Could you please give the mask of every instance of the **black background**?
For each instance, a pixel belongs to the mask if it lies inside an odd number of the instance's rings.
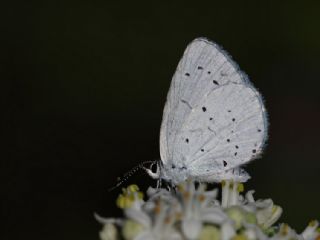
[[[246,189],[256,189],[256,197],[271,198],[285,209],[281,221],[287,222],[299,231],[313,218],[320,218],[319,158],[320,114],[319,76],[320,38],[320,1],[237,1],[183,2],[95,1],[52,1],[36,2],[20,0],[1,5],[0,87],[1,107],[1,147],[0,164],[1,218],[4,222],[0,235],[2,239],[97,239],[100,226],[93,218],[93,211],[105,216],[119,216],[120,212],[115,206],[115,200],[120,188],[108,194],[107,188],[115,184],[116,178],[140,162],[159,158],[158,138],[163,106],[172,75],[186,45],[193,39],[200,36],[207,37],[222,45],[233,57],[264,96],[270,119],[270,136],[264,157],[246,166],[253,178],[246,184]],[[128,183],[137,183],[144,188],[153,183],[145,174],[141,173],[131,179]]]

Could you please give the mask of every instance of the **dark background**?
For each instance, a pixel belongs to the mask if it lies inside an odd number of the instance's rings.
[[[271,198],[285,210],[280,221],[287,222],[299,231],[313,218],[320,218],[319,170],[320,166],[320,108],[319,80],[320,44],[320,1],[241,1],[179,2],[99,1],[55,1],[35,2],[22,0],[0,5],[1,43],[0,47],[1,147],[0,164],[1,218],[3,222],[0,239],[97,239],[100,226],[92,216],[95,211],[104,216],[119,216],[120,211],[115,207],[115,200],[120,188],[108,194],[107,189],[115,184],[116,178],[142,161],[159,159],[158,138],[163,106],[172,75],[186,45],[196,37],[205,36],[219,43],[230,53],[264,96],[270,119],[270,135],[267,148],[262,159],[252,162],[247,168],[253,178],[246,185],[246,189],[256,189],[256,197]],[[144,188],[153,182],[142,172],[128,182],[137,183]]]

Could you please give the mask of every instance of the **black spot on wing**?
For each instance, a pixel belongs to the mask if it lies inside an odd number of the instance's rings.
[[[185,99],[180,99],[181,102],[185,104],[190,108],[188,109],[193,109],[193,108],[188,101],[184,100]]]

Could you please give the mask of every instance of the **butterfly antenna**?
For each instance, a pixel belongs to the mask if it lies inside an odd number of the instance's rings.
[[[118,181],[116,185],[108,189],[109,192],[117,188],[123,184],[125,182],[133,175],[139,170],[144,169],[145,169],[144,165],[147,164],[153,164],[157,162],[157,160],[153,161],[147,161],[143,162],[138,165],[134,167],[123,175],[123,176],[118,178]]]

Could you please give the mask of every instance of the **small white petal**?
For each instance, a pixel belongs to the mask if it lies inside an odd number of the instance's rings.
[[[255,202],[255,204],[257,207],[258,208],[264,209],[272,206],[273,205],[273,201],[270,199],[266,199],[264,200],[259,200]]]
[[[102,217],[96,213],[94,213],[94,217],[99,223],[104,224],[111,224],[109,223],[116,224],[121,224],[122,222],[122,220],[121,219],[111,218],[106,218]]]
[[[235,230],[230,222],[227,222],[223,224],[221,228],[221,240],[230,240],[235,234]]]
[[[109,223],[107,224],[105,224],[102,230],[99,234],[101,240],[116,240],[117,238],[117,230],[115,226],[113,224]]]
[[[223,208],[224,208],[228,206],[230,191],[230,183],[229,181],[225,181],[225,184],[222,185],[222,191],[221,204]]]
[[[168,233],[168,237],[167,235],[166,238],[162,238],[165,240],[167,239],[174,240],[182,240],[182,236],[177,232],[176,231],[172,231],[169,235]]]
[[[312,240],[316,239],[316,237],[320,235],[320,234],[317,230],[318,226],[319,226],[319,222],[317,221],[312,221],[302,233],[302,237],[306,240]]]
[[[153,236],[152,232],[148,231],[144,232],[140,234],[136,237],[135,238],[134,240],[158,240]]]
[[[208,209],[203,209],[201,215],[200,213],[201,219],[204,222],[215,224],[217,224],[219,225],[226,221],[227,217],[227,216],[221,209],[217,208],[210,208]]]
[[[184,234],[187,239],[196,239],[200,233],[202,225],[201,222],[191,219],[189,220],[183,220],[182,223],[182,229]]]
[[[272,211],[272,213],[268,220],[262,225],[266,228],[269,228],[271,226],[279,219],[282,214],[283,211],[281,207],[279,206],[273,206]]]
[[[125,209],[124,214],[130,219],[134,220],[142,225],[147,228],[150,228],[152,223],[150,218],[146,213],[141,210],[140,210],[129,208],[130,209]]]
[[[251,190],[246,193],[245,198],[249,203],[254,203],[255,201],[253,195],[255,191],[253,190]]]
[[[244,234],[247,236],[248,240],[254,240],[258,239],[261,240],[265,240],[269,238],[262,232],[260,228],[253,224],[248,224],[246,223],[244,224],[245,228]]]

